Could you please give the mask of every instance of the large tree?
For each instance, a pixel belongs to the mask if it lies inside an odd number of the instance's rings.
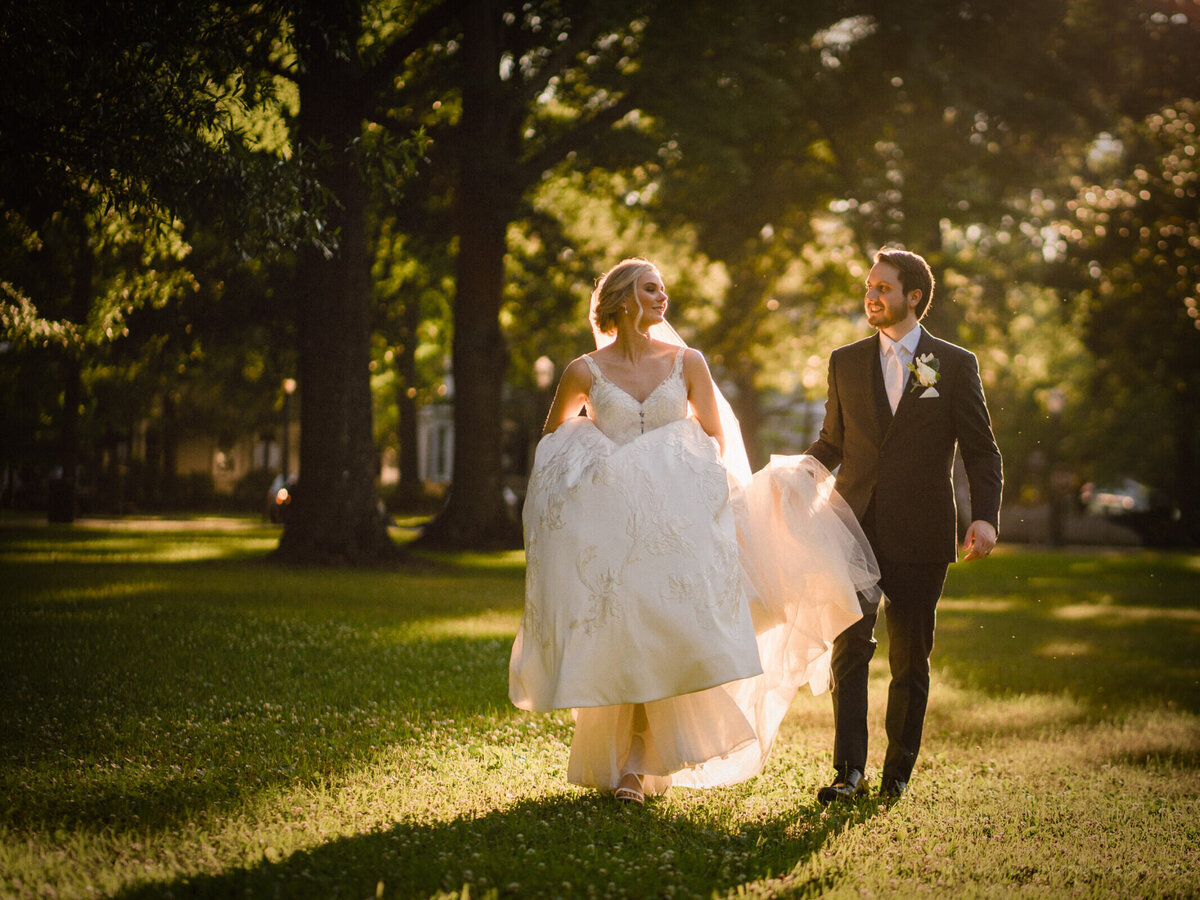
[[[759,141],[768,127],[779,133],[779,116],[770,103],[791,90],[774,68],[763,74],[765,56],[789,51],[778,32],[794,33],[797,23],[790,4],[772,3],[760,12],[715,2],[690,3],[687,16],[679,16],[676,4],[651,0],[598,3],[527,2],[517,11],[496,0],[480,0],[464,15],[463,38],[453,72],[461,89],[447,121],[431,125],[435,161],[439,145],[457,168],[453,189],[458,247],[454,348],[456,450],[452,492],[448,504],[421,538],[435,546],[470,546],[519,540],[516,524],[502,500],[499,407],[507,357],[500,317],[507,228],[526,211],[536,189],[558,165],[586,170],[591,164],[640,171],[643,182],[680,150],[670,134],[674,117],[690,117],[689,139],[702,140],[707,122],[719,139]],[[751,196],[738,196],[737,179],[753,177],[754,158],[717,198],[728,208],[770,197],[779,180],[762,183]],[[712,214],[712,195],[695,200]],[[737,154],[727,154],[711,164],[716,168]]]
[[[462,45],[456,69],[462,112],[445,140],[456,174],[453,190],[458,246],[454,313],[455,453],[452,490],[447,505],[420,538],[426,545],[452,547],[519,544],[521,534],[503,499],[500,400],[508,359],[500,322],[508,228],[522,213],[532,191],[552,168],[571,156],[580,161],[599,152],[610,158],[620,155],[626,144],[619,125],[637,107],[623,81],[634,69],[647,3],[525,3],[518,12],[499,0],[475,0],[463,16]]]
[[[106,293],[103,255],[114,245],[111,224],[117,221],[162,225],[184,211],[227,222],[229,239],[251,246],[293,237],[293,225],[303,218],[286,172],[243,141],[237,113],[263,98],[265,85],[258,79],[278,18],[259,4],[236,2],[208,4],[122,0],[85,4],[53,0],[40,4],[5,4],[0,13],[0,161],[0,205],[6,231],[22,238],[7,247],[0,311],[11,335],[45,334],[44,350],[57,356],[54,369],[61,386],[59,458],[61,475],[51,517],[72,520],[87,349],[122,333],[121,318],[155,291],[128,289],[116,304]],[[108,320],[96,340],[92,324]]]
[[[412,161],[414,144],[408,136],[380,147],[364,148],[363,140],[369,119],[394,96],[397,77],[411,58],[453,25],[465,3],[453,2],[389,9],[400,20],[406,11],[416,16],[408,27],[393,28],[391,40],[381,41],[383,25],[368,21],[369,7],[360,1],[336,4],[297,2],[290,11],[294,57],[282,72],[299,85],[299,111],[292,128],[292,144],[327,196],[327,243],[308,243],[299,250],[294,279],[301,402],[300,474],[303,480],[277,552],[283,560],[311,562],[371,562],[395,555],[377,499],[369,365],[372,292],[367,231],[368,177],[391,173],[401,180]]]
[[[51,522],[73,522],[77,511],[77,479],[86,455],[82,427],[86,407],[94,438],[98,420],[93,387],[114,358],[139,359],[139,350],[114,346],[128,343],[131,319],[142,311],[178,302],[196,286],[194,276],[183,266],[190,249],[175,227],[150,228],[114,210],[106,212],[93,202],[82,202],[51,217],[35,231],[12,217],[4,222],[0,265],[21,289],[5,283],[0,308],[0,325],[9,343],[6,363],[48,369],[62,397],[54,459],[57,471],[49,485],[48,512]],[[114,394],[105,415],[116,405],[128,406],[141,400],[137,394]],[[132,379],[136,364],[124,373]]]
[[[523,197],[547,169],[613,126],[632,106],[581,74],[599,72],[614,81],[628,58],[621,42],[603,39],[636,14],[628,4],[581,4],[569,14],[557,3],[527,4],[518,14],[496,0],[416,5],[411,24],[367,23],[365,4],[296,4],[292,19],[301,108],[294,130],[295,147],[316,166],[316,177],[331,198],[328,222],[334,243],[326,248],[311,247],[300,252],[296,283],[302,402],[302,485],[279,550],[286,559],[364,561],[389,556],[392,550],[375,498],[368,367],[370,290],[365,221],[369,188],[396,188],[388,177],[389,143],[370,157],[362,151],[364,133],[377,123],[400,138],[401,150],[414,131],[429,125],[435,179],[450,170],[454,233],[457,241],[453,348],[457,440],[451,500],[424,537],[430,543],[461,547],[516,542],[520,537],[503,500],[499,409],[507,359],[499,321],[507,229],[519,214]],[[369,180],[363,175],[372,161],[381,162]],[[442,111],[428,122],[428,110]]]

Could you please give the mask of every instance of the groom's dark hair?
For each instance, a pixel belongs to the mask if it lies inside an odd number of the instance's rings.
[[[905,295],[914,290],[921,290],[922,296],[915,309],[915,313],[918,321],[924,317],[932,300],[934,291],[934,278],[928,263],[919,255],[908,251],[894,248],[883,248],[875,254],[874,262],[884,262],[895,267],[899,272],[901,287]]]

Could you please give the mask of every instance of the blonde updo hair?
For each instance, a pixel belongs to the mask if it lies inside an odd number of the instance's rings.
[[[657,271],[657,267],[651,262],[642,258],[630,258],[621,261],[600,278],[591,296],[591,318],[596,330],[603,334],[610,334],[615,330],[622,305],[628,300],[634,298],[637,282],[646,272]],[[641,311],[639,306],[636,311],[640,319]]]

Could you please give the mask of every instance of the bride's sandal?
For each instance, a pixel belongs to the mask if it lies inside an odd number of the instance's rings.
[[[641,805],[645,802],[641,776],[631,773],[627,773],[621,777],[621,781],[614,794],[615,799],[619,802],[623,803]]]

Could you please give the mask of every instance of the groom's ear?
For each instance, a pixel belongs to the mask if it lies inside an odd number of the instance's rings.
[[[914,311],[919,304],[923,295],[922,289],[914,289],[907,294],[907,303]]]

